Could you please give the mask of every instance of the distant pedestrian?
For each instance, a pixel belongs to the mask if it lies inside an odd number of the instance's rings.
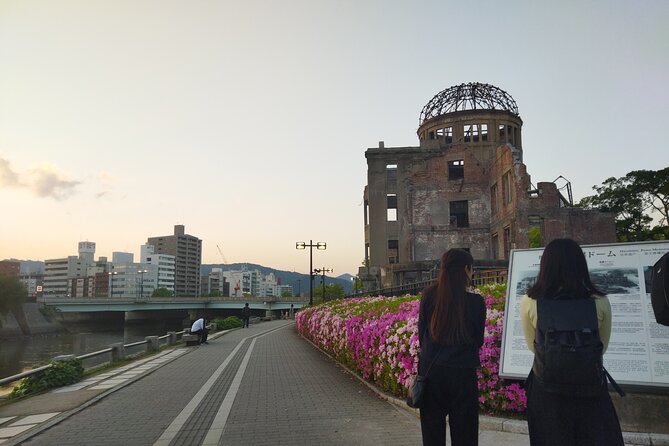
[[[479,350],[483,343],[486,309],[482,295],[467,291],[473,272],[473,259],[470,253],[461,249],[451,249],[442,255],[440,269],[437,282],[423,290],[419,311],[418,329],[421,349],[420,356],[419,372],[426,373],[429,366],[424,404],[420,409],[420,416],[423,445],[437,445],[442,446],[446,444],[446,418],[448,414],[452,446],[478,446],[478,399],[479,395],[476,369],[480,367]]]
[[[245,303],[245,305],[242,310],[242,315],[243,327],[245,328],[249,327],[250,316],[251,314],[251,310],[249,306],[249,303]]]
[[[208,335],[208,331],[206,327],[204,318],[200,317],[193,323],[191,328],[190,333],[199,336],[199,344],[208,344],[207,339]]]

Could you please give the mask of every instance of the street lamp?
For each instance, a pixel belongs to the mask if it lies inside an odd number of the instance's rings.
[[[309,304],[313,306],[313,256],[312,252],[314,246],[319,250],[326,250],[326,242],[317,242],[315,245],[311,239],[307,245],[305,242],[296,242],[296,249],[301,250],[306,249],[308,246],[310,253],[310,262],[309,269],[310,281],[310,285]]]
[[[140,285],[140,298],[143,298],[143,282],[144,282],[143,278],[144,274],[148,272],[148,270],[144,269],[137,272],[141,274]]]
[[[113,276],[118,274],[118,272],[108,272],[109,278],[110,298],[113,298]]]
[[[325,280],[324,282],[326,272],[333,272],[333,269],[327,269],[323,267],[319,269],[314,269],[314,273],[318,274],[322,274],[322,297],[324,303],[326,299],[325,296]]]

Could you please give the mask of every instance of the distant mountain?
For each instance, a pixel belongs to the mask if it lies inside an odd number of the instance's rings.
[[[353,281],[355,278],[356,277],[348,273],[346,273],[336,277],[339,279],[351,281]]]
[[[235,263],[231,264],[201,264],[201,275],[208,275],[213,268],[220,268],[224,271],[236,270],[240,270],[244,267],[248,270],[258,270],[263,274],[275,273],[273,274],[280,279],[280,283],[286,285],[292,285],[294,294],[302,293],[308,296],[309,288],[309,275],[295,272],[279,270],[264,266],[250,263]],[[341,285],[347,295],[352,292],[352,282],[350,274],[345,274],[338,277],[325,276],[326,285],[332,283],[337,283]],[[314,276],[314,287],[321,286],[321,276]]]

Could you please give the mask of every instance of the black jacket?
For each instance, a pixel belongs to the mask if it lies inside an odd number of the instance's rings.
[[[426,330],[433,311],[436,287],[432,286],[424,290],[420,305],[418,326],[421,349],[421,373],[425,372],[438,352],[438,356],[435,363],[451,367],[464,368],[475,368],[480,366],[479,348],[483,345],[486,313],[485,303],[482,296],[478,294],[467,292],[465,303],[465,318],[466,328],[472,341],[470,345],[443,345],[435,343],[431,340],[429,334]]]

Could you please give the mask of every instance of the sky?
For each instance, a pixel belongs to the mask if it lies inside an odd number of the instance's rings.
[[[669,110],[669,1],[537,1],[256,0],[234,1],[114,0],[0,0],[0,258],[41,260],[76,255],[78,241],[97,242],[96,258],[117,251],[136,253],[149,236],[171,235],[175,224],[184,224],[187,233],[203,239],[203,263],[223,263],[219,246],[227,263],[248,262],[285,270],[309,273],[309,253],[295,249],[295,242],[327,242],[326,251],[313,251],[314,267],[334,269],[333,276],[356,272],[364,259],[363,190],[366,183],[365,150],[384,140],[386,147],[418,146],[417,129],[421,109],[434,95],[451,86],[472,82],[490,83],[514,97],[523,120],[523,158],[534,184],[563,176],[571,182],[575,201],[593,193],[592,186],[637,169],[657,170],[669,166],[667,143]]]

